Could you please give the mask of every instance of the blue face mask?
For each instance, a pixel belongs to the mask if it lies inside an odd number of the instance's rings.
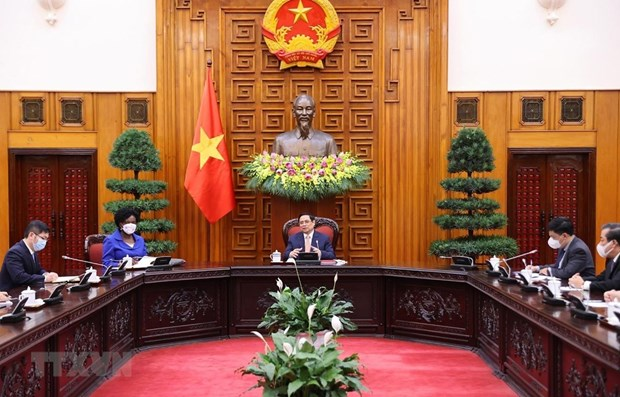
[[[39,238],[37,242],[35,243],[34,244],[34,251],[37,252],[43,250],[45,247],[47,242],[48,241],[40,238]]]

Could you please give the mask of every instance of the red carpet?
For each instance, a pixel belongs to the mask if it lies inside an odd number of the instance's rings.
[[[363,382],[371,391],[363,394],[377,396],[475,396],[483,395],[487,397],[517,395],[502,381],[493,375],[492,370],[475,354],[467,350],[391,339],[346,336],[338,338],[344,354],[359,353],[365,377]],[[248,364],[256,352],[264,352],[264,343],[255,337],[203,342],[149,350],[139,353],[124,365],[115,375],[96,390],[92,395],[105,397],[174,396],[215,396],[219,397],[236,396],[254,397],[262,394],[258,388],[244,394],[255,382],[256,377],[249,375],[242,376],[235,370]]]

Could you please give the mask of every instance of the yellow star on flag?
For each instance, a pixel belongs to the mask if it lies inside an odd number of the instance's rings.
[[[294,22],[293,23],[297,22],[299,18],[301,18],[306,22],[308,22],[308,19],[306,13],[313,9],[310,7],[304,7],[302,0],[299,0],[299,2],[297,8],[290,9],[288,10],[295,14]]]
[[[220,143],[224,137],[223,133],[210,139],[202,127],[200,129],[200,141],[197,143],[192,145],[192,151],[200,153],[200,168],[202,169],[205,164],[210,157],[223,161],[223,157],[217,148]]]

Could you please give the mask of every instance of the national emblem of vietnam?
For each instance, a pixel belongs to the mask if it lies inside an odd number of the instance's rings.
[[[274,0],[268,8],[264,16],[262,28],[265,41],[271,53],[275,55],[281,62],[280,69],[285,69],[294,66],[323,68],[323,60],[334,48],[341,30],[340,22],[336,12],[331,3],[326,0]]]

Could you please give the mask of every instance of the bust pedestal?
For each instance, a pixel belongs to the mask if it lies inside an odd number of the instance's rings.
[[[325,198],[318,202],[310,201],[295,201],[284,197],[271,196],[271,239],[272,251],[277,250],[283,253],[286,247],[282,237],[282,229],[285,222],[293,218],[297,218],[301,212],[310,212],[316,216],[327,217],[332,219],[336,217],[335,197]]]

